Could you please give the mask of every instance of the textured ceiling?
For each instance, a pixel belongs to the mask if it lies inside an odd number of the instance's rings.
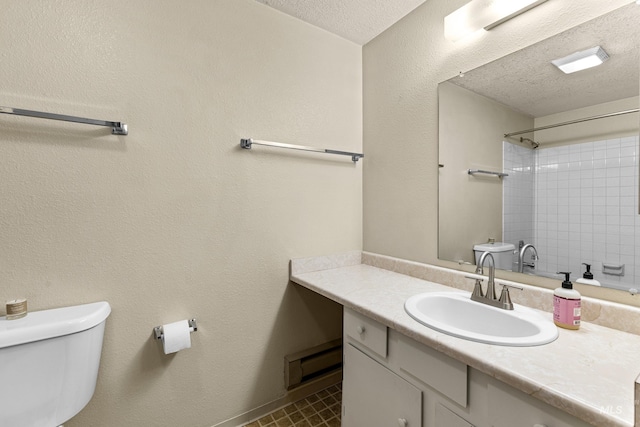
[[[633,3],[517,52],[468,72],[462,77],[454,77],[451,82],[516,109],[533,117],[538,117],[639,95],[639,80],[640,6]],[[565,74],[552,65],[550,61],[600,44],[610,56],[609,60],[600,66],[571,74]]]
[[[364,45],[405,16],[426,0],[255,0],[271,7],[354,42],[360,45]]]

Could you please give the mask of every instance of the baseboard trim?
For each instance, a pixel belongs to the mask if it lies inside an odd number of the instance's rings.
[[[342,381],[342,368],[332,373],[321,378],[306,383],[287,392],[285,396],[263,405],[213,426],[211,427],[241,427],[260,418],[286,406],[338,383]]]

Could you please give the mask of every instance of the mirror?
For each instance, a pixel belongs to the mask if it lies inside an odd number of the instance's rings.
[[[475,264],[474,246],[496,241],[489,247],[500,255],[497,268],[559,279],[558,271],[572,271],[572,280],[582,278],[586,263],[602,286],[629,291],[640,286],[640,217],[638,209],[640,151],[638,141],[639,72],[640,6],[632,3],[553,37],[439,84],[439,260]],[[566,75],[552,65],[551,60],[600,45],[611,57],[600,66]],[[568,122],[573,123],[541,130],[518,132]],[[624,114],[590,120],[583,119],[619,112]],[[520,248],[532,244],[539,254],[528,248],[521,258]],[[487,247],[478,246],[479,253]]]

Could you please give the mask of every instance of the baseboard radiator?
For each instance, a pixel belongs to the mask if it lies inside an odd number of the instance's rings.
[[[285,386],[290,390],[317,378],[333,373],[342,368],[342,339],[337,339],[318,346],[313,347],[300,352],[285,356]]]

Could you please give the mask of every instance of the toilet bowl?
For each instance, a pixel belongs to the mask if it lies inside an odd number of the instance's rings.
[[[477,266],[482,253],[487,252],[491,253],[494,259],[496,268],[498,269],[512,271],[513,267],[515,248],[514,244],[499,242],[493,243],[476,244],[473,248],[475,256],[475,261]]]
[[[111,310],[107,301],[82,305],[34,312],[21,319],[9,320],[0,316],[0,376],[2,383],[0,390],[0,426],[23,427],[53,427],[61,425],[81,411],[92,398],[96,385],[106,319]]]

